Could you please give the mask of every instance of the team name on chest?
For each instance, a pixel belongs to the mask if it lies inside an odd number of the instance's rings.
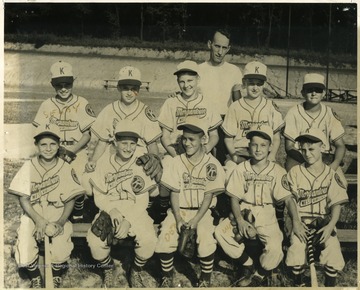
[[[245,181],[247,182],[262,183],[270,183],[272,182],[274,178],[273,176],[265,175],[258,175],[254,173],[250,172],[244,172],[243,175]]]
[[[300,207],[304,207],[309,205],[318,203],[326,199],[328,190],[328,187],[320,187],[320,188],[312,190],[298,189],[299,201],[299,203]]]
[[[240,129],[243,130],[247,130],[251,128],[249,127],[256,126],[269,125],[269,122],[267,121],[255,121],[241,120],[239,123]]]
[[[42,196],[47,194],[57,188],[59,184],[60,180],[59,176],[57,175],[52,177],[51,177],[39,183],[35,182],[31,184],[31,193],[30,202],[34,202],[40,199],[41,197]]]
[[[110,173],[106,174],[105,179],[105,183],[107,187],[108,191],[109,190],[116,187],[118,185],[124,181],[131,178],[133,175],[133,170],[131,169],[127,169],[114,173]]]
[[[179,118],[185,117],[193,115],[197,116],[200,118],[205,117],[207,112],[207,109],[205,108],[192,108],[194,109],[180,108],[178,107],[176,110],[176,117]]]
[[[194,177],[187,173],[183,173],[182,179],[183,178],[184,189],[187,190],[205,190],[206,183],[206,179],[204,178]]]

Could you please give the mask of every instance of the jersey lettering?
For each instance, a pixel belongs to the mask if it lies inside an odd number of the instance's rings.
[[[187,116],[196,116],[199,118],[203,118],[205,117],[207,113],[207,109],[205,108],[196,108],[190,109],[178,107],[176,110],[175,117],[176,115],[177,120],[177,124],[180,124],[185,122]]]
[[[184,189],[187,190],[205,190],[206,183],[206,179],[204,178],[200,178],[194,177],[190,175],[187,173],[183,173],[183,177]]]
[[[58,187],[60,180],[59,176],[57,175],[52,177],[51,177],[46,180],[39,183],[32,183],[31,187],[31,191],[30,202],[33,203],[37,202],[42,196],[46,195]]]
[[[132,177],[133,173],[133,170],[131,169],[127,169],[114,173],[110,173],[106,174],[105,179],[105,183],[107,186],[107,191],[109,191],[114,188],[116,188],[119,184],[128,179]]]
[[[254,121],[242,120],[239,122],[239,126],[242,131],[243,129],[242,137],[246,137],[246,135],[248,131],[251,127],[256,126],[269,125],[269,122],[267,121]]]
[[[78,127],[78,121],[66,120],[62,120],[55,118],[57,117],[52,116],[49,121],[50,121],[50,124],[55,124],[59,127],[60,131],[69,131],[76,130]]]

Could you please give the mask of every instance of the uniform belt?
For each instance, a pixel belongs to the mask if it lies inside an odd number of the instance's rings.
[[[198,207],[180,207],[180,209],[193,210],[197,210],[200,208]]]
[[[75,141],[61,141],[60,144],[64,146],[70,146],[75,144]]]

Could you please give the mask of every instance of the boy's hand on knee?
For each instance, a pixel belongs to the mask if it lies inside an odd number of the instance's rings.
[[[115,238],[119,239],[123,239],[127,237],[130,229],[131,225],[126,219],[122,219],[122,221],[120,222],[117,220],[114,221],[116,226],[115,229]]]
[[[46,219],[42,218],[35,222],[35,228],[33,234],[36,240],[39,241],[40,241],[44,239],[46,224],[47,226],[48,222]]]

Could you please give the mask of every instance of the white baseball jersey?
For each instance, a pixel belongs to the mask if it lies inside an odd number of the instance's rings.
[[[179,93],[176,97],[167,99],[161,108],[160,113],[158,119],[160,127],[164,127],[171,132],[170,136],[172,144],[178,144],[179,140],[182,135],[182,130],[178,130],[177,126],[185,122],[186,116],[196,116],[201,119],[204,118],[207,122],[209,131],[214,129],[218,127],[222,122],[221,116],[215,109],[208,101],[204,99],[203,95],[199,94],[195,100],[188,101],[184,100]]]
[[[65,203],[70,200],[84,194],[85,190],[81,186],[77,176],[74,170],[71,166],[61,159],[57,159],[57,162],[55,166],[49,170],[44,169],[39,162],[38,157],[35,157],[30,160],[25,162],[12,181],[8,190],[9,193],[21,196],[30,196],[30,201],[35,211],[50,221],[57,221],[63,212],[63,208]],[[47,209],[44,215],[41,203],[43,201],[47,201]]]
[[[245,137],[250,127],[258,125],[267,125],[271,127],[275,133],[281,130],[284,125],[284,122],[281,114],[278,108],[274,102],[264,97],[262,97],[260,104],[254,108],[246,102],[246,98],[242,98],[230,105],[222,126],[222,128],[227,136],[234,137],[234,149],[247,148],[250,141]]]
[[[141,156],[142,152],[135,151],[135,152],[131,159],[126,164],[121,165],[117,162],[114,154],[99,159],[95,171],[90,174],[90,183],[93,187],[94,197],[95,203],[99,209],[103,210],[109,213],[114,208],[118,209],[130,223],[141,223],[141,220],[137,221],[136,217],[141,213],[145,211],[148,205],[149,197],[148,191],[156,187],[156,183],[147,176],[141,166],[136,165],[136,161],[137,157]]]
[[[52,97],[44,101],[40,106],[33,122],[33,125],[37,127],[46,124],[54,124],[58,125],[61,131],[61,142],[66,141],[64,145],[68,142],[78,141],[81,139],[83,132],[89,129],[96,118],[96,116],[88,101],[84,98],[73,94],[65,103],[55,97]]]
[[[199,85],[203,94],[207,100],[211,103],[213,107],[217,109],[221,115],[225,115],[229,106],[232,102],[232,92],[237,90],[241,90],[241,87],[243,75],[238,67],[232,64],[225,62],[218,66],[214,66],[208,61],[199,65],[199,70],[200,80]]]
[[[125,119],[129,119],[140,124],[141,131],[140,136],[146,144],[150,144],[159,138],[162,134],[155,115],[151,109],[146,105],[138,100],[136,100],[137,105],[134,111],[127,115],[121,108],[120,101],[116,101],[108,105],[102,110],[94,123],[91,128],[91,131],[101,140],[105,142],[110,142],[114,137],[114,129],[118,121]]]
[[[315,176],[308,171],[304,164],[293,166],[293,168],[288,172],[288,180],[291,191],[297,202],[298,210],[301,217],[306,218],[312,218],[329,214],[331,206],[348,202],[348,197],[346,189],[346,181],[342,179],[336,172],[326,165],[324,171]]]
[[[205,154],[202,160],[198,164],[193,164],[186,156],[186,154],[182,154],[173,158],[172,164],[164,169],[161,181],[162,184],[173,192],[179,193],[179,204],[180,208],[189,209],[199,209],[206,194],[218,194],[224,192],[225,182],[225,173],[218,160],[210,154]]]
[[[285,123],[284,136],[294,142],[295,142],[295,138],[299,136],[301,132],[305,131],[310,128],[317,128],[323,131],[328,141],[325,145],[328,152],[332,151],[331,150],[331,144],[344,136],[345,132],[340,120],[336,113],[329,107],[323,104],[320,104],[321,108],[320,112],[318,116],[314,118],[307,114],[306,110],[304,108],[304,103],[301,103],[289,109],[289,110],[285,117]],[[298,149],[298,145],[296,141],[296,145]]]

